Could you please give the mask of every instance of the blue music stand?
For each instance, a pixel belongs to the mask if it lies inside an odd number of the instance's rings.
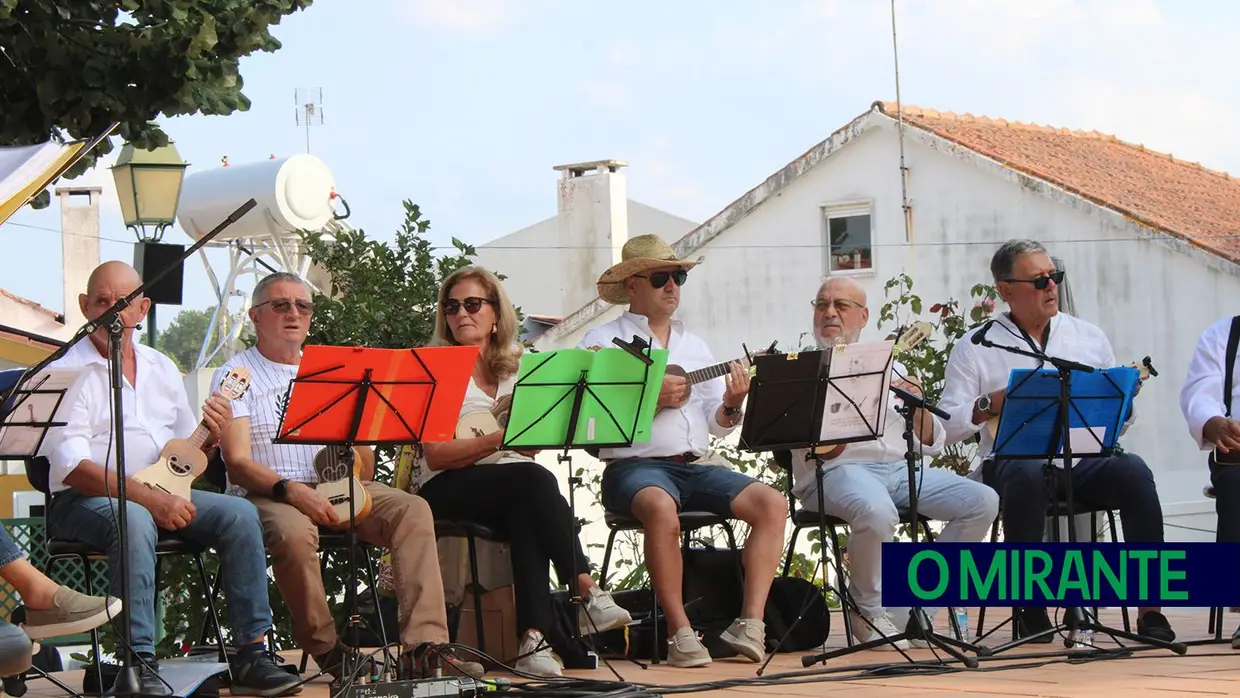
[[[1062,459],[1064,442],[1060,412],[1061,378],[1057,369],[1014,369],[1011,373],[991,456],[997,459]],[[1068,403],[1068,437],[1071,457],[1108,455],[1114,451],[1123,425],[1131,413],[1134,392],[1139,378],[1139,370],[1129,367],[1116,367],[1090,372],[1071,370],[1070,391]]]

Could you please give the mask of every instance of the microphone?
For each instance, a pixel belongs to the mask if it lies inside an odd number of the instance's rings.
[[[994,323],[994,319],[986,322],[980,330],[972,335],[971,342],[976,345],[982,344],[985,340],[985,336]]]

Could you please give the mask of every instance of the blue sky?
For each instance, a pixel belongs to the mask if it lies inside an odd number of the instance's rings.
[[[311,129],[311,152],[325,161],[353,212],[349,223],[387,240],[401,221],[403,198],[417,202],[431,222],[432,239],[485,242],[555,214],[556,164],[608,158],[627,160],[630,197],[692,220],[704,220],[880,99],[895,99],[890,0],[688,0],[600,4],[547,0],[319,0],[273,29],[284,48],[243,60],[242,73],[252,109],[226,117],[195,116],[160,120],[193,170],[218,167],[224,155],[237,164],[305,151],[305,131],[295,124],[295,89],[322,88],[324,124]],[[1235,90],[1234,45],[1240,33],[1240,3],[1223,1],[895,0],[901,98],[911,105],[1108,133],[1217,169],[1240,174],[1240,90]],[[55,205],[44,211],[23,210],[0,228],[0,242],[22,260],[0,274],[0,287],[54,308],[61,309],[59,213]],[[101,256],[132,261],[132,234],[124,229],[106,168],[79,180],[105,186]],[[201,261],[187,262],[184,308],[204,308],[214,301]],[[189,244],[179,227],[164,240]],[[177,310],[160,311],[161,328]]]

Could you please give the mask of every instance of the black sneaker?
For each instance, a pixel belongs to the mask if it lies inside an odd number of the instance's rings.
[[[1162,613],[1151,611],[1140,616],[1137,621],[1137,634],[1146,637],[1168,643],[1173,642],[1176,636],[1167,619]]]
[[[1018,639],[1037,635],[1041,635],[1035,639],[1028,641],[1032,644],[1044,644],[1051,643],[1055,638],[1054,634],[1045,632],[1053,629],[1047,608],[1015,608],[1014,613],[1014,620],[1018,625]]]
[[[266,652],[252,653],[244,659],[234,658],[231,667],[232,680],[228,689],[232,696],[257,696],[268,697],[299,694],[302,688],[300,678],[278,667]]]
[[[339,644],[327,652],[314,656],[315,663],[321,671],[331,676],[333,683],[339,683],[344,678],[344,661],[346,654],[355,651],[343,644]],[[375,673],[375,663],[372,657],[364,657],[365,666],[359,670],[351,673],[359,680],[365,677],[369,677]],[[353,659],[350,663],[352,669],[358,669],[357,659]]]

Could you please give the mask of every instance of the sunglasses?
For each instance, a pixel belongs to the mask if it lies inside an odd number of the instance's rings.
[[[679,269],[674,271],[662,271],[653,273],[648,276],[639,274],[633,275],[639,278],[648,278],[653,288],[660,289],[666,286],[669,280],[675,280],[677,286],[683,287],[687,279],[688,271],[683,269]]]
[[[1046,290],[1052,280],[1057,286],[1063,283],[1065,276],[1065,271],[1056,271],[1047,276],[1042,276],[1035,279],[1005,279],[1010,283],[1028,283],[1033,285],[1037,290]]]
[[[463,305],[468,314],[475,314],[480,311],[484,303],[492,303],[492,300],[476,297],[470,297],[463,300],[453,299],[446,299],[441,306],[446,316],[451,316],[456,315]]]
[[[253,306],[256,309],[268,304],[277,314],[289,314],[294,306],[301,315],[312,315],[314,311],[314,306],[311,302],[299,300],[293,301],[285,299],[266,301]]]

